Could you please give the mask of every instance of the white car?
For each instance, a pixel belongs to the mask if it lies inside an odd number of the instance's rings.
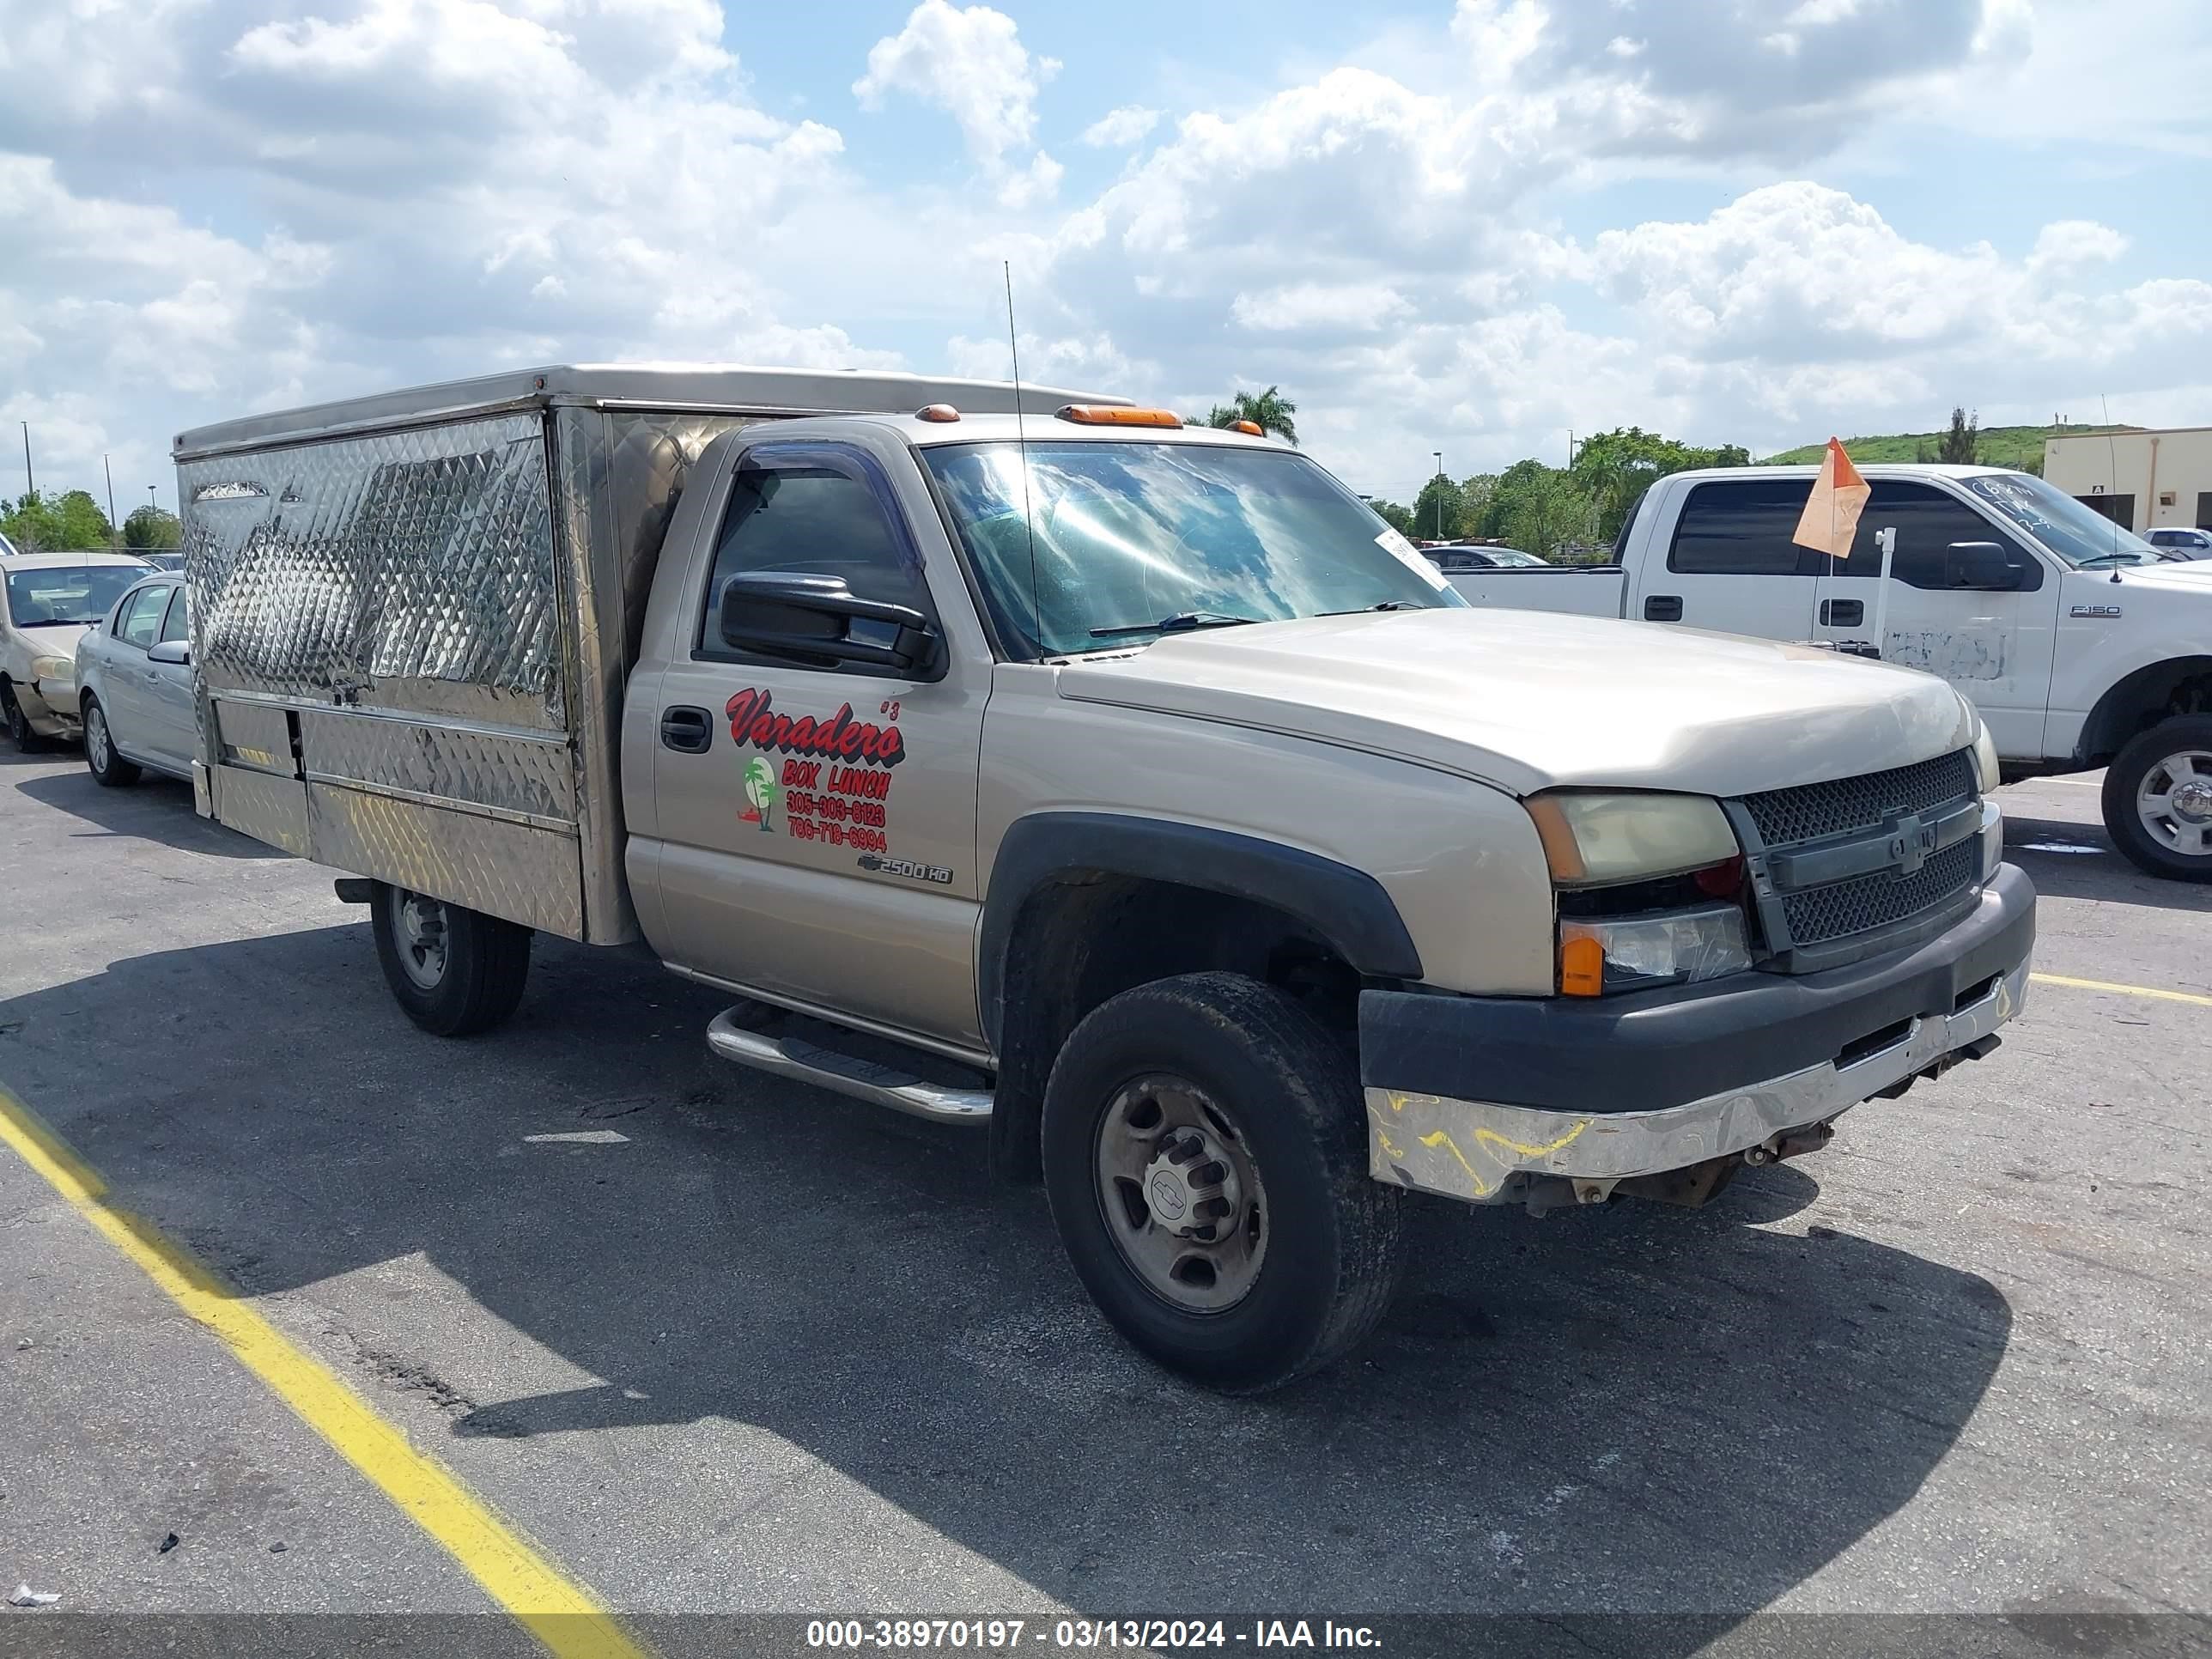
[[[187,594],[181,576],[165,572],[147,577],[122,594],[104,619],[84,632],[77,643],[75,667],[80,697],[87,763],[95,780],[115,787],[134,782],[143,769],[189,779],[198,732],[191,672]]]
[[[2188,527],[2159,527],[2144,532],[2144,539],[2170,556],[2195,560],[2212,557],[2212,530]]]
[[[14,555],[0,565],[0,714],[17,749],[30,753],[49,739],[76,737],[81,728],[74,652],[80,635],[110,612],[116,599],[149,568],[139,559],[106,552],[60,552]]]

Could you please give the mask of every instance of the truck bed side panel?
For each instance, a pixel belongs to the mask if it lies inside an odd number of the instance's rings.
[[[1447,580],[1469,604],[1482,607],[1530,610],[1608,617],[1622,616],[1626,574],[1617,567],[1560,568],[1511,567],[1449,574]]]
[[[421,428],[215,457],[180,465],[197,664],[204,690],[203,760],[209,805],[220,820],[319,861],[572,937],[584,937],[568,642],[575,599],[556,556],[544,416],[528,410]]]

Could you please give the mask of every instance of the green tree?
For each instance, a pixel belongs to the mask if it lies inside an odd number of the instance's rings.
[[[23,550],[89,550],[112,545],[113,529],[90,495],[79,489],[51,500],[36,492],[27,493],[0,514],[0,531]]]
[[[1498,533],[1493,522],[1492,507],[1498,484],[1498,476],[1491,473],[1472,474],[1459,484],[1462,508],[1458,535],[1464,538],[1494,538]]]
[[[1595,538],[1608,544],[1617,538],[1632,507],[1656,478],[1690,469],[1749,465],[1748,450],[1735,444],[1712,448],[1696,447],[1633,426],[1593,435],[1580,445],[1570,471],[1595,508]]]
[[[1540,475],[1528,475],[1513,492],[1499,532],[1510,544],[1549,560],[1559,561],[1571,544],[1589,544],[1597,534],[1597,507],[1571,472],[1544,467]]]
[[[1413,517],[1409,509],[1401,504],[1382,498],[1370,498],[1368,504],[1387,523],[1401,534],[1410,538],[1414,532]]]
[[[136,550],[174,550],[181,545],[181,523],[176,516],[149,504],[135,509],[125,520],[123,539],[126,547]]]
[[[1272,385],[1258,394],[1238,390],[1227,404],[1213,406],[1203,423],[1214,428],[1227,428],[1240,421],[1252,421],[1266,432],[1274,434],[1295,447],[1297,442],[1294,417],[1297,405],[1294,402],[1281,396],[1278,386]]]
[[[1426,539],[1449,540],[1466,535],[1462,487],[1441,471],[1425,483],[1410,512],[1413,529],[1407,532]]]
[[[1978,460],[1978,413],[1972,416],[1962,407],[1954,407],[1948,430],[1939,440],[1937,459],[1943,463],[1972,465]]]

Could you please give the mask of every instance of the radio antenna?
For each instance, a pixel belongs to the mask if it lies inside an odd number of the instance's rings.
[[[1022,483],[1022,497],[1030,565],[1033,623],[1037,647],[1041,653],[1046,649],[1037,578],[1035,529],[1030,498],[1030,464],[1026,448],[1025,425],[1010,261],[1002,261],[1014,393],[1015,416]]]

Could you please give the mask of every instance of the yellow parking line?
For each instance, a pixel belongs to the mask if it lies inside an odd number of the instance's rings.
[[[0,1139],[191,1318],[222,1339],[237,1358],[452,1556],[503,1609],[528,1629],[556,1659],[646,1659],[645,1654],[582,1589],[563,1577],[438,1463],[421,1452],[330,1370],[294,1345],[201,1263],[143,1219],[111,1205],[104,1180],[26,1105],[0,1087]]]
[[[2033,972],[2029,977],[2034,982],[2087,990],[2106,992],[2212,1007],[2212,996],[2121,983],[2083,979]]]

